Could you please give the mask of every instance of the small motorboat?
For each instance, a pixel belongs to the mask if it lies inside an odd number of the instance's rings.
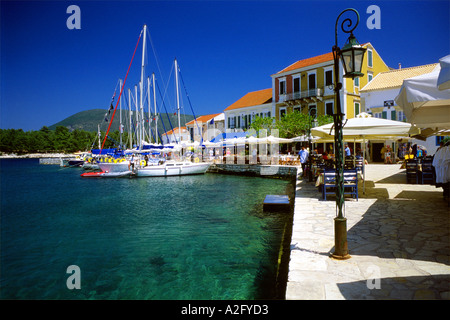
[[[129,176],[132,174],[132,171],[113,172],[109,172],[101,171],[99,172],[88,172],[81,174],[81,177],[104,177],[102,178],[108,177],[113,178]]]

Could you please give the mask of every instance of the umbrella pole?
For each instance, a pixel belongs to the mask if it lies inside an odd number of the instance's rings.
[[[362,168],[363,174],[363,194],[365,194],[365,181],[366,183],[365,174],[365,155],[366,145],[365,136],[363,136],[363,164]]]
[[[353,166],[355,169],[356,165],[356,138],[354,138],[353,149],[354,149],[353,152],[354,153],[353,156]]]

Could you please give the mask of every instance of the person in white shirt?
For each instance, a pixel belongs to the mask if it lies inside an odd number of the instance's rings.
[[[300,151],[299,150],[300,161],[302,168],[302,176],[305,177],[306,173],[305,171],[307,160],[308,162],[309,154],[307,150],[306,150],[304,146],[303,145]]]

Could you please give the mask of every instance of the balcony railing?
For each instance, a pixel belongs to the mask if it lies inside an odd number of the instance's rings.
[[[283,94],[279,96],[279,102],[289,101],[294,100],[306,99],[310,98],[321,97],[323,96],[323,88],[313,88],[315,89],[310,89],[291,93]]]

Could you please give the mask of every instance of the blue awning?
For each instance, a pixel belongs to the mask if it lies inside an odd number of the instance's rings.
[[[104,149],[92,149],[91,152],[92,154],[99,155],[109,155],[113,156],[118,155],[120,156],[123,155],[123,151],[116,148],[108,148]]]

